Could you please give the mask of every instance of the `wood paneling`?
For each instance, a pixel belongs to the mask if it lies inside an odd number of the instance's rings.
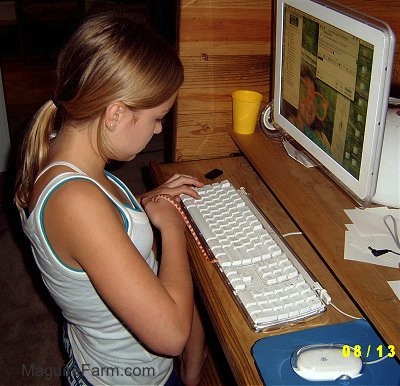
[[[177,100],[177,109],[174,160],[178,161],[197,159],[206,159],[228,156],[239,151],[227,132],[232,123],[231,106],[231,92],[236,89],[252,89],[263,94],[262,109],[270,100],[272,65],[271,46],[273,23],[273,0],[181,0],[179,12],[179,53],[185,68],[185,80]],[[341,4],[352,7],[364,13],[386,21],[400,37],[399,0],[338,0]],[[393,77],[393,82],[400,85],[399,42],[396,47],[395,67]]]
[[[388,24],[397,36],[397,41],[395,51],[394,66],[393,70],[392,83],[400,86],[400,13],[400,0],[335,0],[341,4],[347,6],[372,17],[382,20]]]
[[[263,0],[230,0],[182,0],[180,7],[179,42],[179,52],[185,68],[185,80],[177,101],[177,114],[175,160],[182,160],[221,157],[237,152],[237,148],[226,132],[226,128],[231,125],[231,91],[241,88],[249,88],[264,94],[264,105],[269,100],[270,78],[271,2]]]

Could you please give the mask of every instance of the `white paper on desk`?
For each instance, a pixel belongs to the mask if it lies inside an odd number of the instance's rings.
[[[388,283],[398,298],[400,299],[400,281],[388,281]]]
[[[385,254],[378,257],[375,257],[368,248],[370,246],[376,249],[390,249],[397,250],[392,248],[387,247],[376,247],[369,244],[369,238],[362,237],[357,231],[353,225],[345,225],[351,229],[345,232],[345,242],[344,259],[349,260],[359,261],[372,264],[380,265],[393,268],[398,268],[400,263],[400,256],[390,253]]]
[[[365,236],[360,233],[356,225],[352,224],[345,224],[346,228],[351,234],[353,243],[365,252],[370,252],[368,248],[371,247],[375,249],[389,249],[400,253],[400,251],[397,246],[393,238],[388,231],[383,235],[370,234]]]
[[[358,231],[362,236],[377,235],[388,235],[389,233],[387,228],[383,220],[383,217],[390,214],[395,218],[398,223],[400,223],[400,211],[397,209],[390,209],[386,207],[375,207],[377,208],[357,209],[359,208],[348,210],[346,209],[344,210],[346,214],[351,220],[353,224],[357,227]]]

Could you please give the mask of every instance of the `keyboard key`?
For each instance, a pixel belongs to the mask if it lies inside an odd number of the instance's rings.
[[[278,320],[278,316],[275,312],[271,311],[263,311],[254,315],[254,319],[255,323],[260,324],[262,324],[274,322]]]

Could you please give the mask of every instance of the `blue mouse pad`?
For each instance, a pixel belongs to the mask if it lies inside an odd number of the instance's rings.
[[[299,376],[292,368],[290,359],[293,353],[300,348],[311,344],[330,343],[347,345],[353,347],[357,346],[357,357],[360,351],[366,363],[377,360],[385,356],[389,351],[386,345],[377,335],[366,320],[362,319],[334,325],[318,327],[296,332],[263,338],[257,341],[252,348],[252,355],[260,375],[265,385],[269,386],[282,385],[312,385],[316,386],[341,385],[373,385],[396,386],[400,385],[400,362],[394,357],[389,357],[373,364],[365,364],[363,373],[360,377],[344,381],[308,381]],[[392,346],[391,350],[400,349]]]

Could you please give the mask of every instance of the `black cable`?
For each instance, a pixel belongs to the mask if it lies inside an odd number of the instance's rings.
[[[378,257],[387,253],[391,253],[390,252],[400,256],[400,253],[394,251],[389,249],[380,249],[378,250],[371,247],[368,247],[368,248],[375,257]]]

